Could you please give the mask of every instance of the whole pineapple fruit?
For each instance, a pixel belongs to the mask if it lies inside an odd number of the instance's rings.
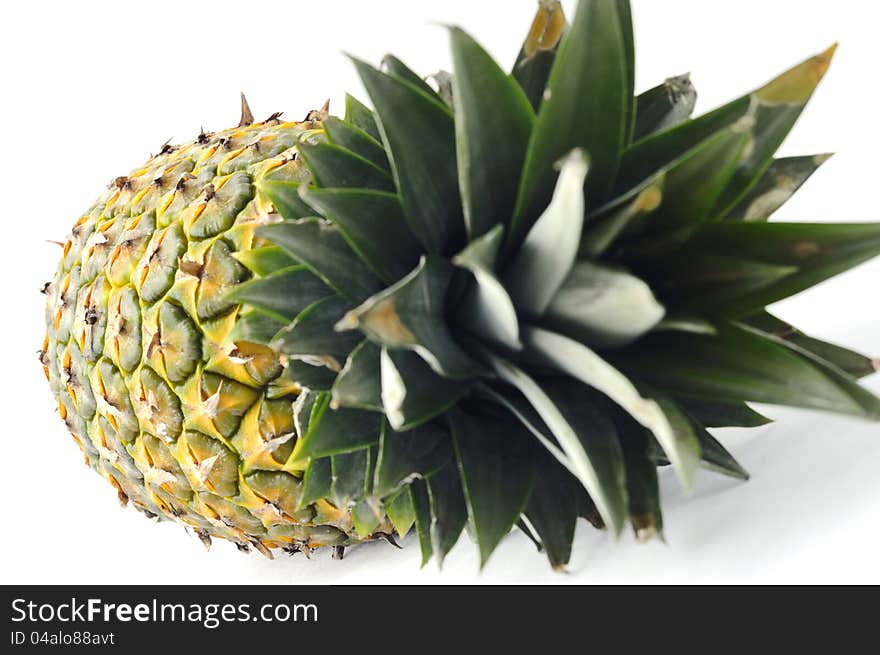
[[[809,337],[768,313],[765,307],[880,254],[880,225],[770,224],[768,219],[828,157],[773,158],[829,66],[833,49],[804,62],[758,90],[693,120],[696,92],[687,77],[676,77],[636,97],[633,92],[633,34],[627,0],[582,0],[570,26],[556,0],[542,0],[517,62],[509,75],[463,30],[450,29],[455,75],[438,74],[436,89],[391,55],[380,69],[354,61],[376,111],[349,97],[344,120],[316,110],[301,122],[255,121],[244,101],[240,126],[163,149],[142,167],[116,180],[74,227],[55,278],[46,288],[48,333],[41,357],[62,417],[92,466],[141,511],[190,525],[207,544],[214,535],[269,555],[276,548],[298,551],[417,531],[424,559],[443,558],[469,524],[484,562],[514,525],[528,534],[558,568],[568,561],[578,515],[617,534],[630,522],[640,539],[663,533],[656,468],[671,465],[688,488],[700,466],[742,479],[748,475],[707,429],[766,423],[748,401],[807,407],[880,420],[880,401],[856,382],[877,369],[875,360]]]

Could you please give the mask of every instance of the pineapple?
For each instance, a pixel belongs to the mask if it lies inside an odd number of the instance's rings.
[[[880,420],[880,401],[857,382],[877,369],[877,361],[810,337],[770,314],[765,308],[880,254],[880,225],[770,223],[771,216],[828,157],[773,158],[831,63],[833,47],[714,112],[692,119],[697,94],[688,77],[675,77],[635,97],[632,22],[627,0],[581,0],[570,25],[556,0],[543,0],[516,63],[508,74],[465,31],[449,29],[455,73],[438,75],[436,89],[393,56],[380,69],[354,59],[374,110],[349,95],[343,119],[315,110],[303,122],[255,121],[243,97],[240,126],[163,149],[135,172],[117,179],[74,227],[55,277],[46,288],[48,335],[41,356],[60,413],[89,464],[142,512],[188,524],[207,545],[216,536],[270,556],[275,549],[297,552],[416,532],[424,560],[443,559],[468,526],[484,564],[506,534],[517,527],[535,541],[556,569],[568,563],[578,517],[617,536],[629,524],[642,541],[663,533],[657,469],[669,465],[687,489],[700,467],[743,480],[749,475],[709,431],[721,427],[755,427],[768,422],[748,402],[797,406]]]

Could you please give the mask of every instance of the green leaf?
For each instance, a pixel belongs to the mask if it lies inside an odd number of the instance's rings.
[[[280,270],[268,277],[251,280],[237,285],[226,294],[228,298],[238,303],[247,304],[286,324],[294,319],[308,307],[320,300],[333,295],[333,291],[304,266],[295,266],[290,268]]]
[[[583,232],[579,253],[581,257],[596,259],[604,255],[624,232],[631,231],[637,226],[642,225],[648,220],[648,216],[662,204],[665,175],[661,174],[636,187],[629,192],[609,203],[592,215]]]
[[[361,410],[344,408],[332,409],[326,398],[314,409],[306,436],[296,446],[294,463],[288,462],[288,467],[308,458],[317,458],[357,451],[379,443],[382,421],[382,416],[378,413]]]
[[[326,142],[311,144],[305,140],[301,140],[297,147],[299,154],[311,171],[316,184],[323,188],[363,188],[393,193],[395,189],[394,182],[389,173],[368,160],[342,147]]]
[[[416,480],[408,487],[415,517],[415,524],[422,557],[421,566],[424,567],[433,556],[434,551],[431,534],[432,521],[430,500],[425,482],[421,480]]]
[[[322,124],[330,142],[352,152],[369,161],[376,166],[390,173],[390,166],[382,144],[375,138],[352,124],[331,116],[325,119]]]
[[[880,223],[849,224],[785,223],[716,223],[704,225],[685,246],[671,257],[677,261],[698,255],[747,259],[774,266],[789,266],[799,269],[795,273],[729,300],[715,311],[731,317],[749,316],[769,305],[805,290],[880,255]]]
[[[880,362],[856,352],[809,336],[800,331],[795,327],[765,311],[749,317],[742,322],[746,324],[776,338],[785,340],[838,368],[850,375],[859,379],[872,375],[880,369]]]
[[[362,539],[367,539],[372,536],[384,517],[385,512],[383,507],[373,499],[367,498],[354,505],[351,509],[352,521],[358,536]]]
[[[627,377],[584,345],[567,337],[540,329],[531,328],[523,334],[525,345],[540,363],[550,366],[586,384],[607,396],[643,426],[652,431],[669,457],[683,486],[688,490],[692,488],[698,460],[692,449],[693,442],[679,429],[677,416],[667,416],[662,402],[644,399]]]
[[[526,516],[540,538],[548,559],[555,570],[561,570],[570,560],[577,519],[576,490],[574,478],[549,458],[543,457],[537,460],[535,482],[525,512]]]
[[[506,75],[486,51],[460,28],[451,28],[450,33],[455,74],[454,81],[454,99],[459,181],[463,203],[465,222],[470,240],[483,236],[497,223],[507,224],[512,216],[521,173],[534,121],[534,113],[525,94],[515,81]]]
[[[692,149],[687,154],[663,171],[665,177],[661,204],[643,224],[644,231],[651,233],[665,233],[676,228],[696,225],[714,218],[712,212],[752,140],[752,133],[742,124],[738,123],[719,132]]]
[[[591,171],[587,194],[600,202],[608,196],[631,125],[631,94],[629,64],[630,39],[624,33],[618,0],[582,0],[579,4],[571,29],[565,36],[551,74],[547,91],[539,111],[528,153],[510,235],[513,245],[519,244],[549,202],[556,177],[553,164],[574,149],[582,149],[590,155]]]
[[[605,421],[601,409],[592,402],[587,389],[570,381],[560,385],[547,380],[540,383],[512,364],[487,352],[487,358],[500,378],[515,387],[525,396],[555,437],[571,463],[574,473],[593,499],[602,518],[619,533],[623,525],[625,500],[619,448],[612,426]]]
[[[515,350],[522,349],[519,337],[519,322],[513,302],[504,287],[495,275],[494,271],[503,236],[503,226],[499,225],[485,235],[471,242],[465,250],[452,259],[454,264],[471,272],[475,282],[461,302],[456,314],[457,324],[483,338]]]
[[[668,79],[662,84],[643,93],[636,98],[636,123],[634,133],[634,141],[638,141],[657,133],[679,125],[690,118],[695,108],[697,97],[697,93],[690,79],[690,75],[686,74]]]
[[[511,530],[525,509],[533,484],[535,472],[526,446],[532,439],[515,420],[471,414],[452,409],[447,416],[454,444],[469,515],[474,528],[481,557],[481,567],[485,565],[492,553]]]
[[[386,513],[391,523],[398,535],[402,538],[406,537],[409,531],[413,526],[415,522],[415,512],[408,486],[395,496],[392,501],[386,503]]]
[[[772,115],[771,99],[778,101],[778,115],[783,116],[794,106],[789,101],[806,102],[809,80],[804,74],[809,72],[812,65],[808,62],[787,72],[769,84],[696,119],[688,121],[639,141],[624,153],[615,187],[618,193],[625,192],[669,166],[704,141],[752,113],[760,106],[768,107]],[[755,136],[755,153],[762,152],[770,142],[766,138],[768,128],[773,126],[773,120],[746,119],[752,124],[750,130]],[[753,157],[746,157],[740,166],[748,166]],[[723,207],[716,207],[715,215],[722,213]]]
[[[725,214],[724,219],[730,221],[757,222],[766,221],[792,197],[822,165],[830,159],[831,155],[826,154],[811,156],[786,158],[774,160],[768,169],[737,205]]]
[[[482,368],[457,345],[445,322],[445,298],[453,269],[449,263],[435,257],[423,257],[420,264],[412,273],[395,285],[376,295],[351,312],[337,325],[337,329],[348,330],[359,329],[375,341],[391,349],[403,349],[415,351],[440,375],[454,379],[469,379],[479,374]]]
[[[308,307],[288,326],[284,328],[276,335],[271,344],[273,348],[288,356],[310,356],[318,358],[332,358],[333,362],[327,361],[334,369],[338,370],[351,351],[360,341],[362,337],[352,333],[346,334],[336,333],[334,326],[350,306],[343,300],[334,296],[318,301]]]
[[[233,342],[241,341],[260,344],[267,344],[271,342],[279,331],[284,328],[285,324],[260,312],[252,310],[246,310],[246,312],[240,312],[238,318],[229,338]]]
[[[283,178],[277,179],[270,175],[256,182],[258,193],[270,201],[279,215],[288,220],[295,220],[315,216],[315,210],[309,206],[299,197],[299,189],[307,185],[306,181],[300,181]],[[307,181],[309,176],[307,169],[303,169]]]
[[[600,348],[615,348],[629,344],[654,328],[665,317],[665,309],[656,299],[648,285],[640,279],[622,270],[614,269],[587,261],[579,261],[574,266],[568,278],[553,299],[547,311],[543,322],[553,329],[592,346]]]
[[[830,411],[870,418],[880,417],[880,401],[853,381],[847,384],[845,374],[825,369],[781,343],[734,325],[719,325],[717,336],[705,336],[682,333],[652,335],[613,357],[615,363],[636,378],[650,383],[675,396],[717,402],[756,402]]]
[[[386,54],[383,58],[381,64],[381,71],[408,83],[423,93],[429,96],[436,97],[436,91],[426,82],[424,78],[416,73],[403,62],[392,54]]]
[[[291,255],[304,264],[327,284],[343,296],[353,302],[361,302],[381,289],[381,282],[361,261],[348,245],[338,229],[317,218],[308,218],[294,221],[286,221],[261,227],[257,231],[258,235],[268,239],[281,247]]]
[[[360,76],[376,108],[382,137],[391,166],[406,218],[414,235],[429,253],[446,253],[458,241],[463,230],[463,220],[456,165],[455,125],[451,112],[436,96],[428,95],[409,83],[380,72],[364,62],[353,60]]]
[[[655,273],[647,276],[656,281],[657,291],[666,299],[667,303],[678,311],[689,311],[725,314],[737,299],[773,284],[797,272],[797,267],[768,264],[758,261],[722,256],[712,253],[700,253],[694,252],[685,257],[665,257],[657,260],[659,265]]]
[[[383,497],[392,493],[415,478],[430,476],[449,462],[453,454],[450,436],[446,430],[435,423],[421,425],[404,433],[394,431],[386,422],[383,426],[373,490],[376,496]]]
[[[624,102],[626,119],[625,124],[625,145],[629,144],[633,138],[636,117],[635,94],[635,79],[636,57],[632,14],[630,0],[617,0],[618,12],[620,23],[621,34],[623,38],[623,48],[625,76],[625,97]]]
[[[463,382],[441,378],[417,353],[406,351],[393,351],[383,348],[381,354],[381,398],[386,417],[395,430],[406,431],[441,414],[458,401],[469,390],[469,385]]]
[[[741,161],[723,197],[719,201],[717,207],[721,216],[737,204],[767,169],[774,155],[797,121],[829,67],[837,47],[836,43],[826,51],[805,61],[753,94],[752,98],[753,106],[750,113],[754,116],[755,124],[752,130],[755,137],[746,157]]]
[[[650,432],[626,416],[618,416],[617,426],[623,449],[626,472],[629,517],[637,540],[645,543],[658,535],[663,540],[663,521],[656,465],[648,453],[652,438]]]
[[[689,414],[705,426],[711,428],[737,427],[748,428],[754,428],[768,425],[772,420],[760,414],[745,403],[724,403],[702,400],[675,398],[676,402]]]
[[[297,265],[298,261],[291,257],[282,249],[276,246],[264,246],[232,253],[233,257],[249,269],[255,276],[265,277]]]
[[[380,367],[380,349],[368,340],[365,340],[352,351],[334,383],[331,394],[333,406],[378,411],[382,411]]]
[[[692,420],[693,431],[699,440],[700,444],[702,466],[707,470],[740,480],[745,481],[750,480],[750,475],[736,460],[699,422]]]
[[[329,368],[323,365],[315,365],[309,362],[298,359],[290,359],[286,368],[286,375],[296,382],[299,385],[317,391],[326,391],[330,389],[336,378],[336,372]]]
[[[552,457],[567,470],[574,475],[576,475],[574,466],[569,458],[559,445],[552,433],[536,410],[518,390],[508,388],[501,390],[495,389],[487,385],[479,385],[477,390],[481,396],[505,409],[521,423],[541,444]]]
[[[431,527],[431,537],[434,553],[441,567],[446,556],[458,540],[468,520],[468,515],[461,481],[457,468],[454,463],[449,463],[426,479],[430,501],[432,522]]]
[[[381,141],[381,137],[373,112],[350,94],[346,94],[345,118],[345,122],[362,131],[377,141]]]
[[[372,271],[387,284],[391,284],[406,276],[419,262],[420,247],[408,227],[397,195],[363,189],[326,189],[304,191],[304,198],[338,227],[349,245]]]
[[[558,0],[549,0],[539,3],[539,8],[522,47],[511,75],[524,91],[533,109],[537,111],[543,101],[544,95],[562,38],[569,26],[561,4]]]
[[[328,498],[331,494],[332,478],[332,467],[330,458],[323,458],[310,460],[305,470],[303,481],[303,490],[298,509],[301,509],[315,502]]]
[[[332,466],[332,477],[333,481],[331,495],[336,506],[342,509],[346,509],[366,496],[366,482],[369,477],[370,459],[370,452],[367,448],[358,451],[335,455],[330,458]]]
[[[505,285],[516,307],[527,317],[541,317],[568,276],[575,262],[581,238],[585,208],[583,188],[589,166],[585,155],[582,151],[576,150],[568,154],[562,165],[553,199],[538,221],[533,225],[514,259],[510,262],[504,279]]]

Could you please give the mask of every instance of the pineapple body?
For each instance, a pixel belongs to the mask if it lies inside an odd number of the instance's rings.
[[[120,498],[147,514],[175,519],[191,526],[204,541],[215,535],[266,552],[275,547],[304,548],[346,544],[356,539],[349,513],[323,500],[302,505],[302,470],[287,467],[297,443],[293,406],[301,389],[287,377],[276,353],[235,332],[242,309],[226,296],[230,289],[255,276],[245,263],[255,243],[254,228],[273,219],[273,207],[255,190],[263,178],[298,180],[308,174],[295,155],[294,145],[307,131],[320,135],[320,117],[300,123],[286,123],[275,119],[200,137],[186,146],[167,147],[130,175],[117,179],[72,229],[54,280],[46,287],[48,328],[42,360],[62,417],[91,467],[115,486]]]

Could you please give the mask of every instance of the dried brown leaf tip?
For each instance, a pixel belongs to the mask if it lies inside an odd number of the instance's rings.
[[[254,123],[254,118],[244,93],[242,91],[241,96],[241,118],[238,127],[245,127]]]

